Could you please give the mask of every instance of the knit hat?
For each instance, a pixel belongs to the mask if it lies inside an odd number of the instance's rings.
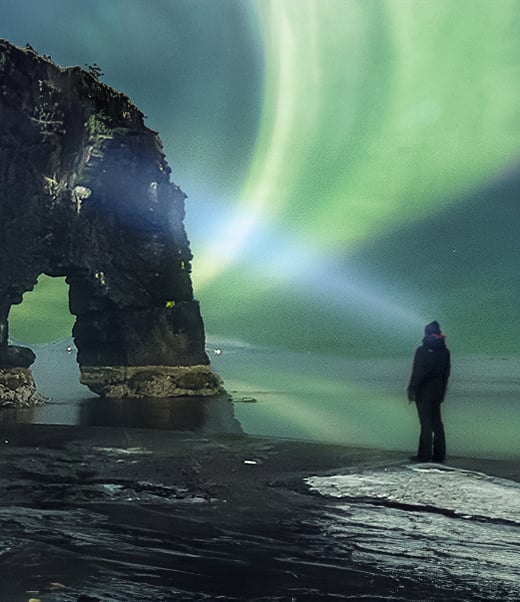
[[[440,336],[441,334],[441,330],[438,321],[432,321],[432,322],[426,325],[425,328],[425,335],[436,335]]]

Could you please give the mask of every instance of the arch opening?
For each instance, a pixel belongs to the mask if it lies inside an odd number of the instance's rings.
[[[72,331],[75,320],[75,316],[70,313],[68,297],[69,288],[64,277],[53,277],[42,274],[38,279],[34,289],[25,293],[22,302],[11,306],[9,314],[9,335],[11,339],[22,345],[27,345],[45,343],[72,336]]]

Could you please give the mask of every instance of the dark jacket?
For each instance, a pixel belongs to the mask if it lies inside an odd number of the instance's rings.
[[[408,388],[408,399],[411,401],[443,401],[446,393],[447,385],[451,366],[450,353],[445,344],[443,336],[430,335],[424,337],[422,345],[416,349],[414,358],[412,372]]]

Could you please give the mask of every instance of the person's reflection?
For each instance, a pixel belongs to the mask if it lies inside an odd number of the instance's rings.
[[[233,433],[242,433],[241,425],[235,417],[232,403],[226,395],[212,398],[193,397],[169,398],[161,399],[155,398],[133,399],[111,399],[93,398],[84,400],[80,406],[80,424],[86,426],[104,426],[146,428]]]

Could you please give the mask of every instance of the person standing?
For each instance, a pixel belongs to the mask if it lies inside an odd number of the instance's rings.
[[[420,425],[420,435],[417,456],[413,457],[413,461],[428,462],[444,462],[446,455],[446,446],[445,433],[441,415],[441,405],[445,398],[451,367],[450,353],[445,342],[445,335],[441,333],[440,325],[436,320],[426,325],[422,345],[416,349],[413,362],[412,371],[407,391],[409,402],[416,402]]]

